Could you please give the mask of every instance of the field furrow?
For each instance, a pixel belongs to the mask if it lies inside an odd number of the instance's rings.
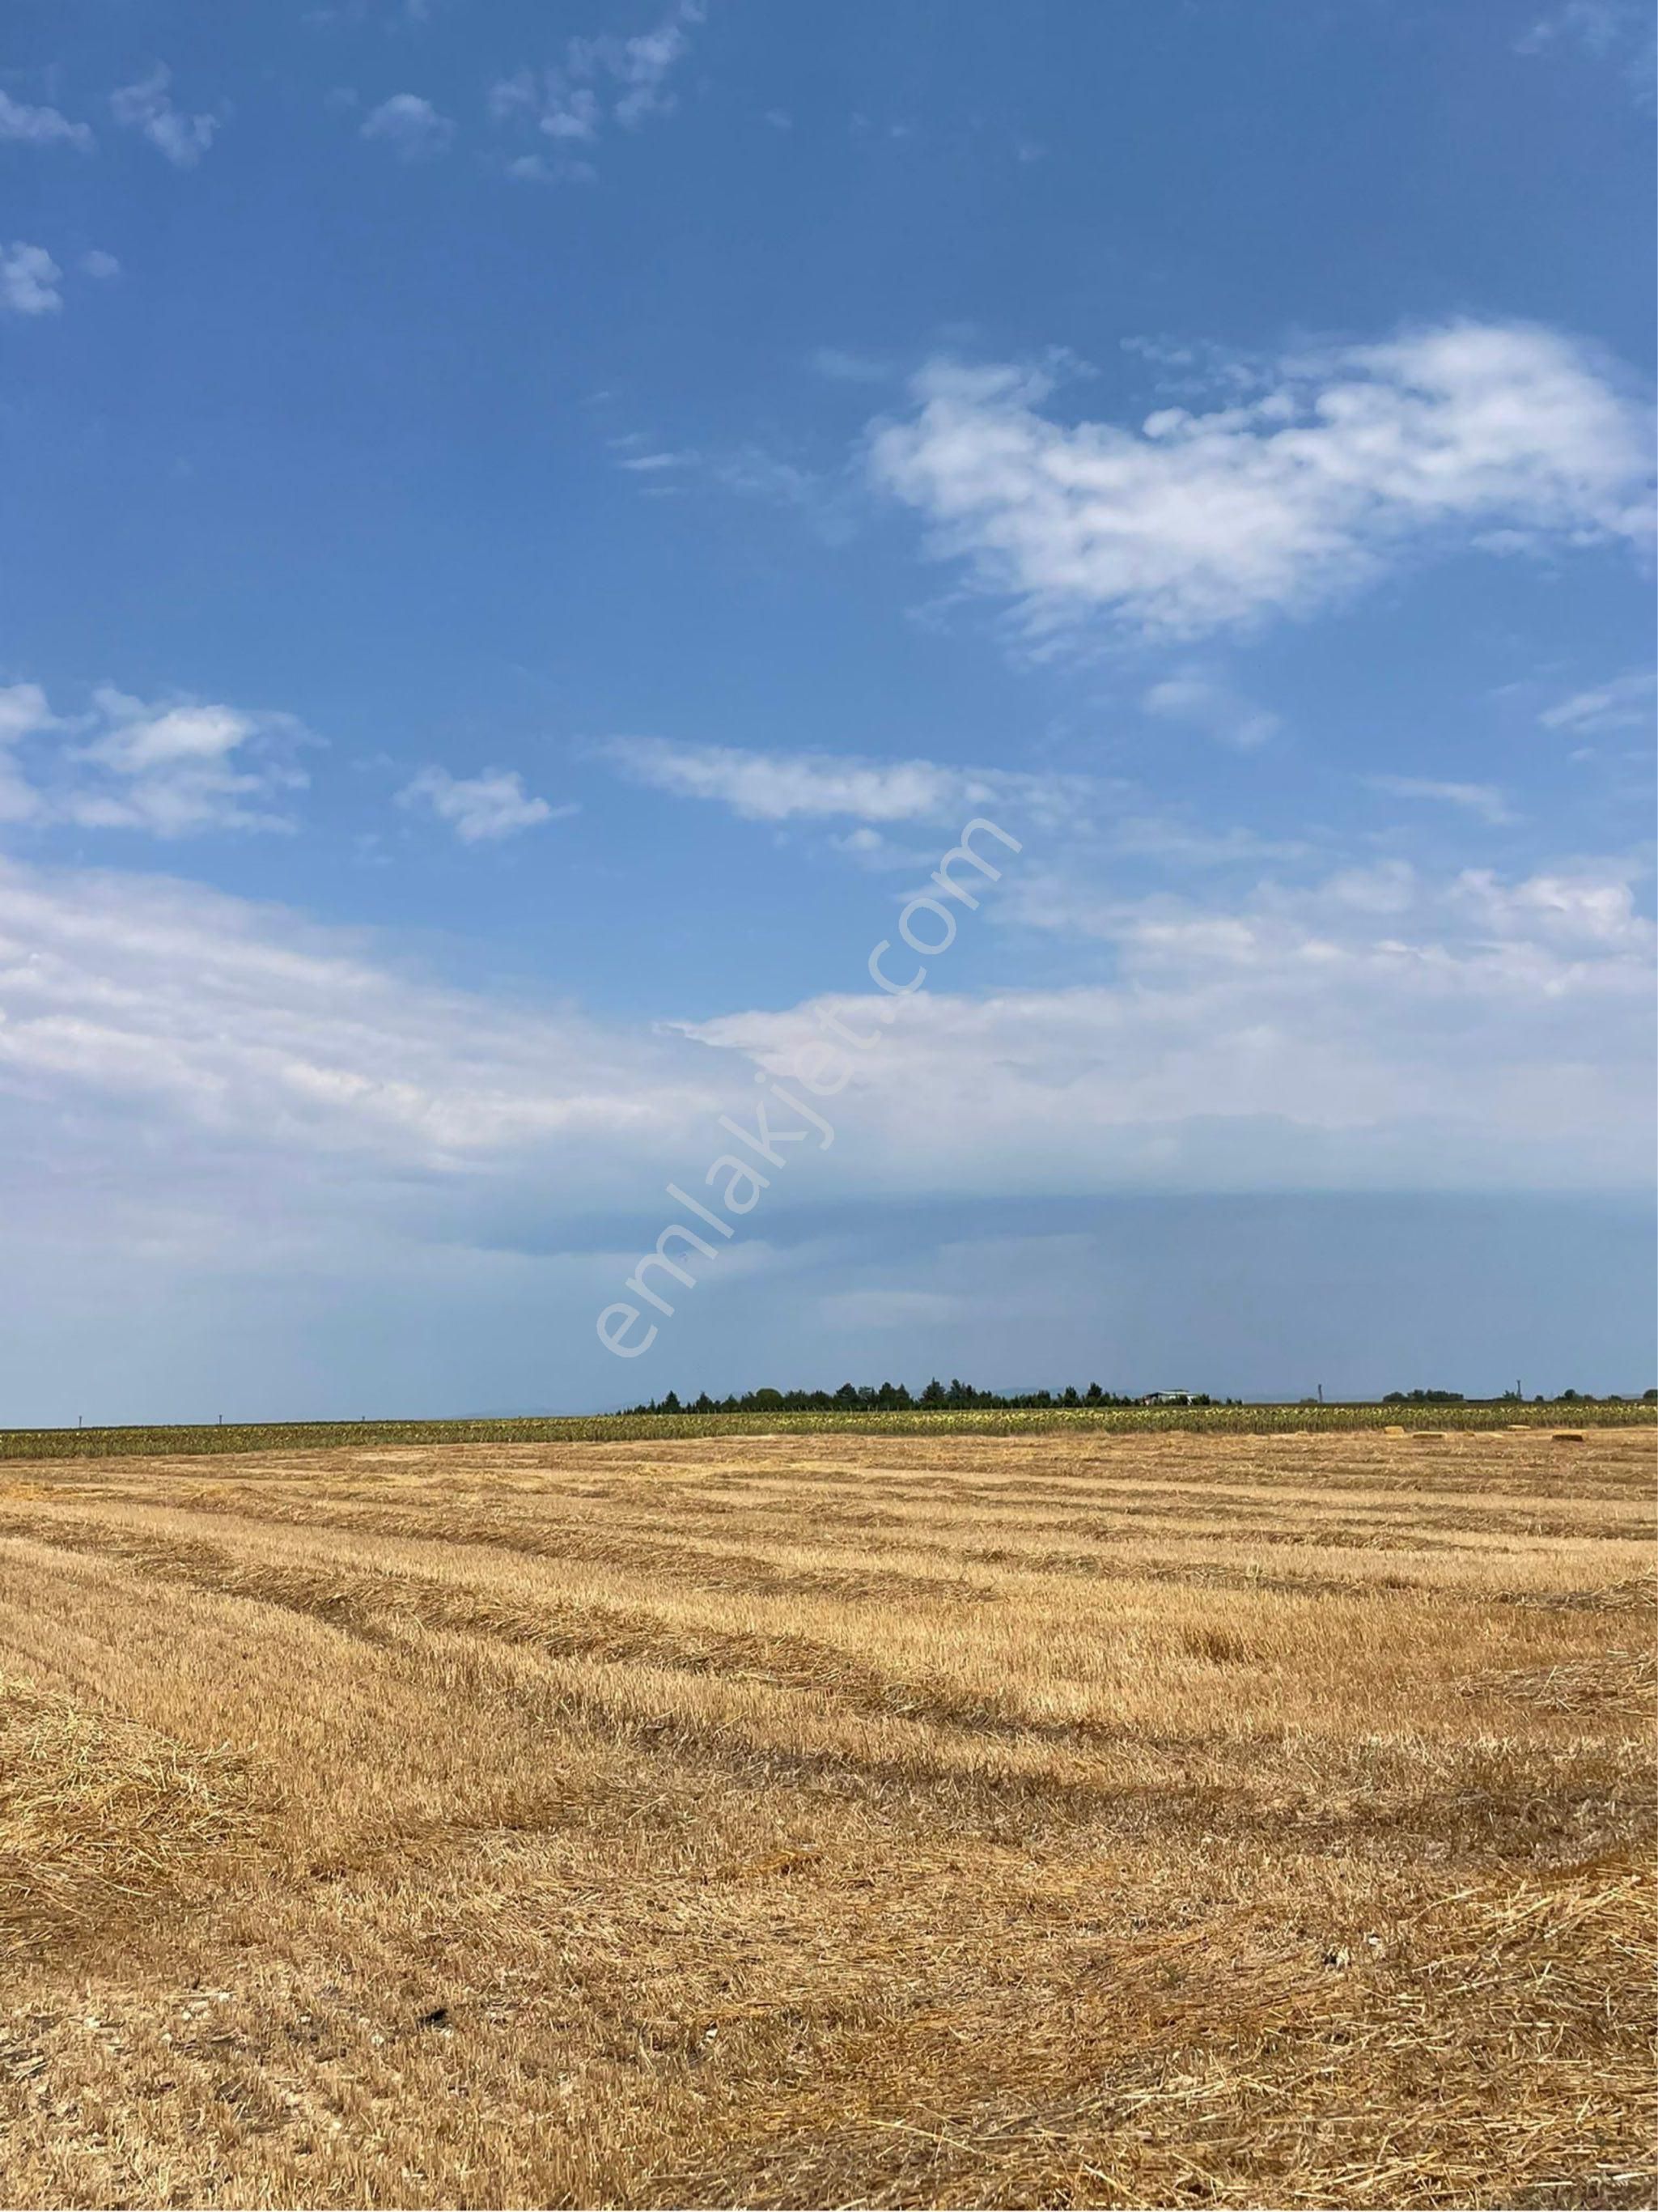
[[[1577,1443],[1549,1433],[714,1435],[16,1462],[0,1483],[0,2094],[6,2203],[222,2204],[1646,2203],[1655,2186],[1643,2110],[1653,2081],[1651,1433],[1606,1426]]]

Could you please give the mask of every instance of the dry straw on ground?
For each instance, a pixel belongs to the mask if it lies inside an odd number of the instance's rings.
[[[10,2204],[1634,2204],[1651,2202],[1651,1434],[1606,1429],[1567,1443],[1543,1430],[1481,1436],[798,1435],[15,1464],[0,1480],[0,2081]]]

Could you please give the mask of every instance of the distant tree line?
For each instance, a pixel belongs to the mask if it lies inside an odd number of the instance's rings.
[[[671,1389],[662,1400],[625,1409],[629,1413],[850,1412],[977,1408],[991,1410],[1049,1409],[1057,1407],[1133,1407],[1142,1401],[1135,1397],[1106,1391],[1096,1382],[1081,1390],[1072,1385],[1061,1390],[1009,1394],[981,1389],[956,1377],[947,1383],[935,1377],[917,1395],[902,1383],[884,1382],[878,1385],[842,1384],[836,1391],[760,1389],[738,1395],[714,1398],[703,1392],[694,1401],[683,1401]],[[1194,1406],[1240,1402],[1212,1399],[1208,1394],[1183,1394],[1183,1401]]]
[[[1109,1392],[1093,1382],[1083,1390],[1071,1385],[1058,1392],[1003,1393],[983,1389],[955,1377],[946,1383],[934,1377],[917,1394],[902,1382],[858,1385],[846,1382],[835,1391],[764,1389],[716,1398],[703,1391],[694,1400],[683,1401],[671,1389],[662,1399],[623,1409],[629,1415],[694,1413],[871,1412],[975,1408],[991,1410],[1041,1410],[1059,1407],[1130,1407],[1147,1403],[1146,1397]],[[1470,1402],[1459,1392],[1430,1389],[1389,1391],[1380,1402],[1389,1405],[1460,1405]],[[1194,1407],[1242,1406],[1247,1401],[1196,1392],[1149,1394],[1151,1398]],[[1599,1402],[1591,1395],[1567,1389],[1551,1400],[1540,1394],[1533,1402]],[[1496,1399],[1472,1403],[1524,1403],[1520,1393],[1513,1389]],[[1648,1389],[1642,1402],[1658,1403],[1658,1389]],[[1630,1402],[1618,1394],[1607,1394],[1605,1403]]]
[[[1440,1389],[1418,1389],[1406,1391],[1394,1390],[1385,1395],[1382,1404],[1426,1405],[1468,1403],[1461,1393]],[[1551,1396],[1538,1393],[1532,1402],[1538,1404],[1604,1402],[1611,1404],[1634,1402],[1621,1394],[1609,1393],[1600,1401],[1593,1395],[1566,1388]],[[1503,1392],[1497,1400],[1473,1401],[1476,1403],[1520,1404],[1526,1402],[1518,1389]],[[1642,1395],[1640,1403],[1658,1403],[1658,1389],[1648,1389]]]

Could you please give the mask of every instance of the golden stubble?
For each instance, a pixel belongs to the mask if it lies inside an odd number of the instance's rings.
[[[6,2203],[20,2204],[1638,2204],[1650,2202],[1651,1434],[1608,1429],[1572,1443],[1533,1430],[1481,1436],[724,1437],[615,1444],[486,1444],[15,1466],[0,1487],[0,2063]]]

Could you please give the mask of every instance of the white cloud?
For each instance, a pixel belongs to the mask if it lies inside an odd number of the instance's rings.
[[[149,703],[106,685],[94,690],[91,713],[75,717],[54,714],[40,686],[19,684],[0,693],[0,820],[68,823],[88,829],[133,830],[168,839],[206,831],[282,830],[292,826],[282,802],[307,781],[292,758],[307,735],[293,716],[183,698]],[[7,749],[48,732],[55,733],[52,752],[24,772]]]
[[[908,873],[926,872],[938,863],[938,852],[926,850],[917,841],[900,844],[884,832],[865,823],[849,831],[829,837],[829,847],[860,868],[871,872],[902,872]]]
[[[551,157],[523,156],[508,164],[510,173],[525,178],[590,179],[594,173],[589,162],[572,157],[572,150],[592,147],[611,123],[630,131],[653,118],[667,115],[677,104],[669,80],[689,49],[689,31],[705,19],[703,0],[682,0],[654,27],[633,36],[577,36],[568,40],[562,64],[540,71],[525,68],[492,85],[489,100],[492,115],[502,124],[531,122],[550,143]]]
[[[616,118],[626,127],[633,128],[648,117],[670,112],[677,101],[667,88],[667,78],[689,50],[688,27],[701,22],[705,12],[699,0],[685,0],[651,30],[623,40],[617,57],[612,45],[604,61],[625,88],[616,105]],[[611,42],[593,42],[596,53],[601,45],[610,46]]]
[[[1270,960],[1293,945],[1315,958],[1386,925],[1381,945],[1392,952],[1412,940],[1424,947],[1426,968],[1445,957],[1481,964],[1521,948],[1574,957],[1583,950],[1646,962],[1655,948],[1654,924],[1637,909],[1633,890],[1639,874],[1627,861],[1580,862],[1509,880],[1487,869],[1468,869],[1445,878],[1428,878],[1406,860],[1395,859],[1336,869],[1309,886],[1289,887],[1271,878],[1259,884],[1246,907],[1215,908],[1161,895],[1145,899],[1066,896],[1072,886],[1061,872],[1021,871],[1011,876],[1002,907],[1020,921],[1063,933],[1101,938],[1142,952],[1173,945],[1199,949],[1219,962]]]
[[[18,102],[0,89],[0,141],[37,145],[67,144],[84,152],[90,152],[95,145],[94,135],[87,125],[70,119],[52,106],[34,106]]]
[[[210,147],[224,120],[222,114],[202,112],[191,115],[175,106],[170,94],[171,70],[159,64],[149,77],[119,88],[111,95],[110,107],[118,125],[139,131],[148,142],[173,166],[182,168],[194,167]]]
[[[1509,884],[1489,870],[1464,871],[1446,894],[1450,910],[1466,916],[1471,925],[1502,940],[1533,940],[1575,957],[1604,957],[1615,962],[1620,976],[1632,962],[1637,969],[1650,962],[1654,939],[1653,923],[1636,910],[1629,871],[1611,863],[1595,870],[1544,872]]]
[[[428,808],[440,820],[449,824],[463,843],[493,842],[577,811],[572,805],[555,809],[545,799],[528,794],[520,774],[491,769],[471,779],[457,779],[440,767],[423,769],[399,793],[399,805]]]
[[[866,453],[874,482],[928,520],[935,556],[965,561],[980,587],[1014,600],[1029,629],[1043,633],[1097,619],[1133,632],[1189,635],[1306,611],[1376,577],[1412,547],[1576,545],[1644,536],[1649,514],[1648,419],[1610,368],[1571,339],[1540,327],[1461,322],[1370,345],[1284,359],[1256,396],[1198,413],[1167,406],[1135,426],[1085,421],[1069,425],[1042,411],[1054,383],[1047,371],[933,362],[913,381],[913,412],[872,426]]]
[[[1437,781],[1379,773],[1364,778],[1369,787],[1381,793],[1400,799],[1438,802],[1461,809],[1495,826],[1509,825],[1516,820],[1499,788],[1489,784]]]
[[[0,823],[34,821],[43,811],[40,798],[14,758],[12,749],[23,739],[57,725],[43,688],[33,683],[0,687]]]
[[[1141,699],[1142,708],[1154,716],[1193,726],[1219,741],[1243,750],[1254,750],[1271,740],[1281,728],[1280,719],[1271,711],[1259,708],[1224,684],[1193,670],[1151,685]]]
[[[0,746],[44,728],[53,726],[56,722],[43,688],[37,684],[25,683],[0,688]]]
[[[98,281],[108,280],[120,274],[121,265],[116,256],[101,249],[90,249],[81,256],[80,267],[84,274]]]
[[[683,470],[697,465],[700,457],[694,453],[677,451],[654,445],[640,432],[623,433],[608,441],[618,457],[616,465],[630,473],[647,474]]]
[[[27,318],[58,313],[63,305],[60,286],[63,272],[44,247],[15,240],[9,246],[0,246],[0,311]]]
[[[370,112],[361,126],[361,136],[367,140],[387,145],[404,161],[417,161],[435,157],[447,150],[454,137],[455,125],[425,98],[405,91],[391,96]]]
[[[892,763],[811,753],[766,753],[726,746],[693,746],[647,738],[615,738],[599,750],[629,780],[679,796],[716,800],[748,820],[780,822],[799,817],[848,817],[870,824],[916,821],[958,829],[967,815],[998,805],[1049,822],[1076,822],[1078,806],[1091,788],[1084,778],[959,768],[924,760]]]
[[[1572,695],[1544,712],[1539,719],[1544,727],[1564,731],[1574,735],[1589,735],[1631,728],[1652,729],[1658,678],[1651,671],[1637,671],[1619,676],[1604,684]]]
[[[94,692],[97,732],[71,755],[82,779],[59,796],[56,805],[65,818],[86,827],[139,830],[167,839],[210,830],[266,830],[289,828],[282,798],[307,781],[289,757],[302,732],[292,717],[184,699],[149,703],[104,685]]]
[[[456,1169],[539,1145],[590,1147],[580,1164],[591,1171],[601,1154],[637,1172],[629,1146],[659,1146],[731,1104],[738,1077],[721,1092],[697,1082],[694,1053],[644,1036],[629,1038],[563,1012],[521,1009],[398,972],[355,933],[319,928],[297,915],[161,877],[33,869],[0,861],[0,1100],[77,1102],[77,1115],[100,1113],[114,1182],[133,1115],[227,1146],[309,1158],[319,1152],[380,1158],[387,1166]],[[207,1169],[192,1145],[183,1164]]]
[[[1121,903],[1108,925],[1120,972],[1079,988],[952,995],[947,963],[889,1027],[865,989],[681,1027],[597,1023],[571,1010],[447,986],[398,963],[368,937],[160,876],[25,868],[0,860],[0,1209],[10,1231],[132,1259],[242,1265],[301,1246],[314,1283],[375,1239],[525,1250],[600,1208],[657,1214],[668,1181],[690,1190],[726,1139],[718,1116],[752,1117],[756,1066],[784,1077],[801,1045],[832,1036],[826,1016],[877,1040],[833,1101],[834,1147],[800,1151],[767,1205],[890,1194],[1090,1194],[1150,1184],[1200,1189],[1631,1188],[1649,1166],[1651,928],[1636,912],[1628,871],[1576,866],[1510,880],[1484,871],[1433,883],[1395,862],[1289,895],[1267,886],[1229,906],[1162,900]],[[2,694],[11,725],[38,727],[45,701]]]
[[[1146,1182],[1188,1188],[1641,1186],[1648,1175],[1652,1097],[1653,926],[1637,912],[1629,873],[1610,866],[1506,880],[1483,870],[1436,883],[1396,864],[1290,894],[1268,885],[1230,908],[1165,899],[1123,901],[1096,921],[1118,954],[1115,980],[1068,988],[950,996],[947,960],[887,1028],[869,996],[836,998],[692,1025],[688,1034],[748,1055],[780,1077],[831,1013],[853,1032],[877,1037],[833,1103],[835,1152],[865,1188],[1086,1191]]]

